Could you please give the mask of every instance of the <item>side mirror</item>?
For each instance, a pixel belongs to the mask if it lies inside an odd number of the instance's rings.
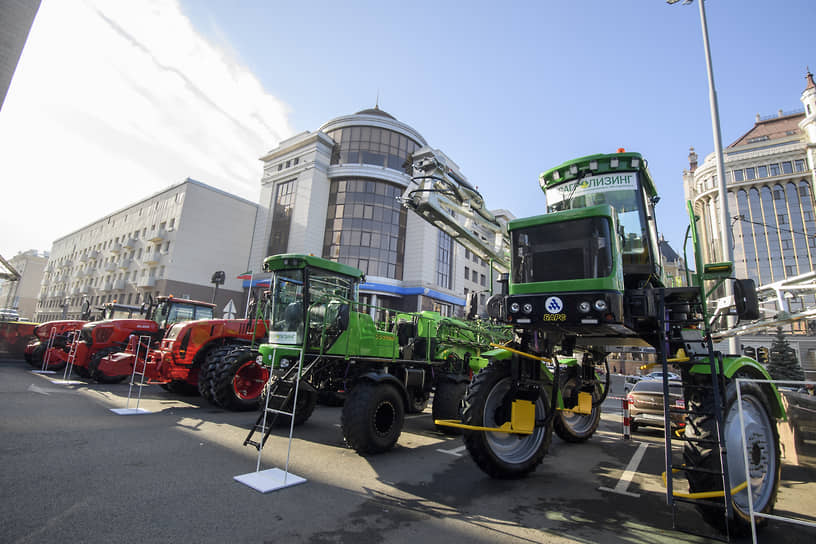
[[[739,279],[735,280],[734,291],[735,303],[739,320],[755,320],[760,318],[759,306],[755,283],[753,279]]]

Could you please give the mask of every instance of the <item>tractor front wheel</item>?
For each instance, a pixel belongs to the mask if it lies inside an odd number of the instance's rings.
[[[546,426],[536,424],[531,435],[485,431],[464,431],[464,442],[472,458],[483,471],[494,478],[511,479],[521,477],[534,470],[542,461],[547,452],[551,439],[551,434]],[[508,365],[492,362],[480,371],[471,383],[465,401],[463,413],[463,422],[468,425],[481,427],[496,428],[509,421],[509,406],[512,402],[513,381]],[[535,401],[535,418],[537,422],[545,419],[549,408],[549,403],[546,392],[542,388],[540,396]]]
[[[244,411],[257,409],[262,392],[269,375],[267,368],[255,361],[258,355],[257,350],[247,347],[237,347],[222,358],[211,376],[213,398],[216,404],[226,409],[236,411]]]
[[[593,406],[589,414],[583,414],[568,410],[560,410],[556,412],[553,422],[554,431],[563,441],[575,443],[583,442],[589,439],[597,429],[601,416],[601,405]],[[577,393],[576,389],[580,386],[580,381],[575,377],[563,380],[561,390],[562,398],[568,398],[573,396]],[[593,403],[599,399],[601,394],[598,387],[593,395]]]
[[[306,422],[312,414],[316,406],[318,399],[318,393],[305,382],[301,381],[298,391],[294,422],[294,426],[298,426]],[[269,408],[288,412],[292,412],[292,402],[291,398],[285,405],[280,397],[271,397],[268,403]],[[275,426],[286,426],[290,425],[291,419],[288,415],[277,413],[272,423]],[[262,410],[266,405],[266,392],[264,392],[260,402]],[[274,390],[276,386],[273,382],[270,387]],[[281,384],[287,387],[293,387],[286,384]],[[268,421],[272,414],[268,414]],[[294,397],[294,390],[292,394]],[[280,392],[277,394],[284,394]]]
[[[352,388],[348,395],[342,412],[341,423],[344,437],[349,446],[360,454],[377,454],[390,450],[396,443],[401,433],[404,421],[404,406],[403,399],[396,387],[387,383],[378,383],[363,381]]]

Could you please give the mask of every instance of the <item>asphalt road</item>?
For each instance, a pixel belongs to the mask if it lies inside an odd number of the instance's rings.
[[[446,542],[658,543],[711,541],[672,529],[672,515],[659,477],[663,467],[662,431],[639,434],[629,441],[620,440],[619,401],[608,400],[599,432],[585,444],[567,444],[554,437],[550,453],[535,473],[515,482],[489,479],[470,461],[461,439],[435,432],[429,412],[410,417],[396,448],[385,454],[363,458],[344,445],[340,424],[341,409],[318,406],[309,422],[296,428],[288,470],[307,482],[263,495],[233,478],[256,470],[256,451],[241,444],[256,414],[224,412],[197,397],[181,398],[154,386],[143,387],[140,407],[152,413],[120,417],[109,410],[125,407],[129,385],[53,384],[53,376],[36,375],[22,362],[0,360],[0,542],[313,542],[317,543]],[[785,468],[779,502],[781,510],[816,513],[816,487],[813,469]],[[772,521],[759,542],[813,543],[816,530]],[[271,436],[263,455],[261,469],[286,466],[287,428]],[[677,521],[685,527],[709,532],[696,511],[682,507]],[[623,386],[619,379],[613,385],[613,395]]]

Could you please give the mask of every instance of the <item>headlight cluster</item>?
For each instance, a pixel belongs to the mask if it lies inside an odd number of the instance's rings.
[[[519,313],[520,310],[525,314],[530,315],[533,311],[533,305],[530,303],[524,303],[523,306],[516,302],[512,302],[509,306],[510,313],[515,314]]]
[[[593,304],[588,301],[583,301],[579,303],[578,308],[579,312],[584,313],[589,313],[592,308],[599,312],[604,312],[608,309],[608,305],[605,299],[596,299]]]

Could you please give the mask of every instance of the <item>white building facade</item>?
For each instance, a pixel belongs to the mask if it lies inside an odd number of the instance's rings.
[[[793,112],[780,111],[775,115],[763,118],[758,115],[753,127],[723,151],[723,156],[730,220],[730,232],[723,232],[719,224],[719,199],[715,157],[712,152],[699,166],[693,147],[689,155],[690,168],[683,173],[685,194],[702,220],[701,239],[706,262],[722,262],[721,236],[731,236],[734,250],[735,275],[739,278],[752,278],[758,286],[806,274],[816,269],[816,203],[814,199],[816,156],[816,84],[809,72],[806,76],[806,87],[800,98],[804,109]],[[791,340],[806,370],[816,371],[816,341],[803,338],[809,331],[805,322],[793,324],[792,331],[804,335]],[[798,311],[816,304],[813,295],[792,296],[788,303],[791,311]],[[770,346],[770,337],[752,336],[741,339],[744,347]]]
[[[284,253],[313,254],[359,268],[366,274],[367,281],[361,288],[361,300],[374,306],[401,311],[437,310],[448,316],[460,314],[468,291],[481,292],[481,311],[490,285],[489,265],[467,252],[447,235],[406,210],[398,200],[410,180],[410,155],[427,144],[424,138],[413,128],[376,107],[330,120],[314,132],[305,132],[284,141],[261,159],[264,164],[260,201],[263,214],[252,250],[252,269],[260,272],[265,256]],[[448,165],[458,169],[452,160]]]
[[[88,300],[92,306],[114,301],[124,304],[141,304],[148,296],[171,295],[210,302],[215,292],[211,279],[215,271],[224,271],[226,279],[219,287],[216,301],[216,316],[221,317],[224,308],[242,317],[245,299],[242,283],[237,277],[247,269],[259,208],[257,204],[191,179],[187,179],[56,240],[53,244],[40,289],[36,319],[40,321],[79,317],[83,301]]]
[[[10,259],[9,263],[21,277],[18,281],[0,280],[0,307],[17,311],[20,318],[32,319],[36,312],[37,300],[46,264],[48,260],[48,254],[39,252],[35,249],[19,253]]]

